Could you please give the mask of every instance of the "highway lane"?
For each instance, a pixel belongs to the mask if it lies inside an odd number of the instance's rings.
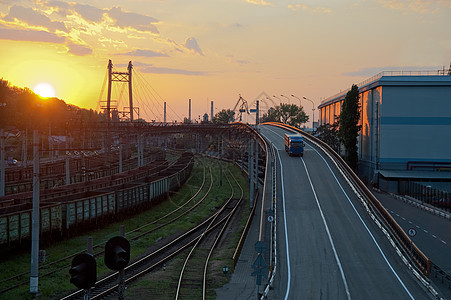
[[[283,143],[283,129],[261,125],[261,133],[275,145],[283,169],[278,200],[278,252],[279,258],[277,279],[278,283],[271,296],[275,299],[423,299],[430,297],[408,271],[387,240],[369,217],[358,200],[334,166],[323,153],[324,158],[311,146],[306,147],[304,158],[290,157],[285,153]]]
[[[393,198],[386,194],[374,192],[377,197],[388,211],[403,229],[406,233],[409,228],[414,228],[417,232],[413,240],[432,261],[438,265],[444,270],[451,274],[451,261],[449,255],[451,252],[451,222],[446,219]]]

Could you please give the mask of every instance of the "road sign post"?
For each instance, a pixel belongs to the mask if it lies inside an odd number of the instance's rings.
[[[416,234],[416,230],[413,228],[409,228],[408,230],[408,234],[410,237],[410,242],[411,240],[410,247],[410,259],[412,265],[413,263],[413,243],[412,239]]]

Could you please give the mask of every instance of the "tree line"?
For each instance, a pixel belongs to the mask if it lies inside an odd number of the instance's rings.
[[[278,122],[296,127],[300,127],[309,121],[309,117],[304,111],[302,106],[298,106],[294,104],[286,104],[282,103],[274,107],[269,108],[261,117],[259,121],[262,122]],[[235,112],[229,109],[223,109],[214,115],[212,122],[216,124],[225,124],[230,123],[235,121]]]
[[[357,170],[358,160],[358,153],[357,140],[361,125],[359,125],[360,115],[359,90],[357,85],[352,85],[344,100],[340,114],[332,124],[324,124],[317,129],[315,134],[337,152],[340,152],[340,147],[344,146],[344,158],[347,163],[353,170]],[[260,122],[278,122],[300,128],[304,124],[309,121],[308,115],[304,112],[303,107],[292,104],[287,104],[281,103],[281,104],[271,108],[261,116]],[[212,122],[218,124],[226,124],[235,121],[235,112],[229,109],[223,109],[214,115]]]
[[[359,91],[357,85],[352,85],[351,90],[346,95],[342,107],[340,115],[336,118],[332,124],[325,124],[319,127],[317,130],[318,137],[326,143],[337,152],[340,152],[340,146],[343,145],[344,149],[344,158],[346,162],[353,170],[357,170],[358,162],[358,153],[357,140],[359,132],[361,129],[361,125],[359,125],[360,115]]]
[[[67,104],[62,100],[55,97],[49,98],[43,98],[36,94],[28,88],[22,88],[13,86],[6,80],[2,78],[0,81],[0,127],[6,130],[11,129],[24,130],[28,128],[52,127],[52,131],[56,135],[60,134],[64,135],[67,129],[73,129],[75,125],[78,127],[82,124],[87,124],[91,122],[100,122],[105,116],[95,111],[81,108],[74,105]]]

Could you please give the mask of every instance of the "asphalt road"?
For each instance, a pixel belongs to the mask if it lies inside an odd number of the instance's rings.
[[[357,198],[328,157],[307,144],[303,158],[288,156],[284,150],[283,141],[283,129],[267,126],[261,126],[261,133],[274,144],[279,155],[278,175],[280,179],[278,186],[278,218],[277,222],[278,252],[277,278],[274,288],[268,296],[272,299],[427,299],[431,298],[422,285],[414,278],[380,230],[370,218]]]

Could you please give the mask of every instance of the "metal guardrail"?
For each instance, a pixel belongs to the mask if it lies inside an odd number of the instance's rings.
[[[411,256],[413,261],[418,268],[426,277],[430,277],[431,267],[431,261],[412,241],[409,237],[378,200],[341,157],[338,153],[337,153],[327,144],[315,137],[310,135],[299,129],[289,125],[272,122],[266,124],[288,129],[290,129],[303,134],[307,140],[310,140],[320,145],[329,152],[339,164],[342,169],[349,177],[365,198],[367,202],[381,220],[386,225],[397,241],[402,246],[403,250]]]
[[[255,214],[255,210],[257,206],[260,190],[259,192],[258,188],[255,196],[254,203],[248,219],[233,256],[234,268],[237,263],[248,232],[251,224],[253,220]],[[240,123],[241,122],[236,122],[232,124],[235,126],[241,127],[245,130],[247,130],[251,133],[255,135],[258,140],[262,143],[262,145],[266,152],[266,156],[268,157],[268,152],[266,143],[262,137],[258,133],[255,129],[248,124]],[[265,180],[266,178],[266,170],[265,172]],[[262,199],[262,203],[264,203],[264,199]],[[264,181],[264,186],[266,183]],[[267,169],[267,166],[264,168]],[[263,193],[264,198],[264,192]]]

